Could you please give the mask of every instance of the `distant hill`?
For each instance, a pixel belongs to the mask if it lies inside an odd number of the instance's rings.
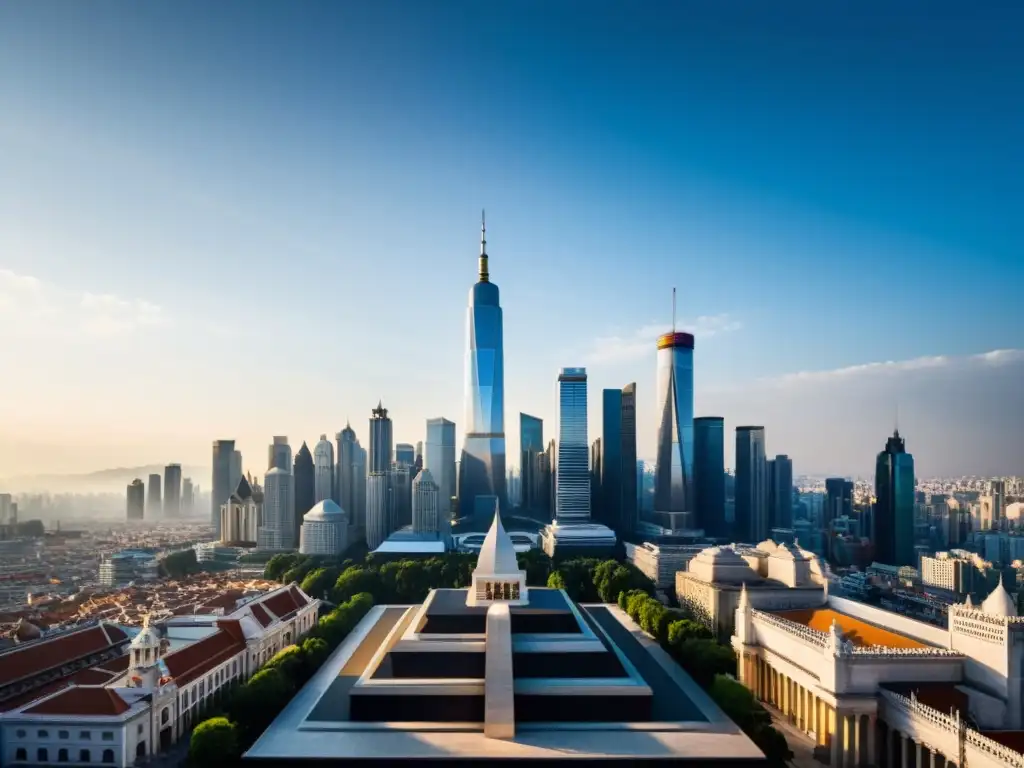
[[[23,475],[0,479],[0,490],[18,493],[40,492],[61,493],[77,492],[81,493],[124,492],[127,485],[136,477],[146,481],[149,474],[159,474],[163,477],[164,465],[148,465],[137,467],[104,469],[82,474],[53,474]],[[203,487],[209,486],[211,473],[210,467],[182,466],[182,478],[191,477],[193,482]]]

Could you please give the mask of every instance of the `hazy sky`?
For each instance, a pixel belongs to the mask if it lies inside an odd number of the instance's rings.
[[[444,415],[461,426],[466,299],[475,278],[480,209],[486,206],[492,279],[500,286],[505,321],[506,429],[515,456],[520,410],[541,416],[552,436],[557,368],[585,364],[590,372],[591,439],[599,435],[600,388],[638,382],[639,455],[654,455],[655,336],[671,324],[671,286],[679,286],[679,324],[696,330],[696,413],[767,426],[769,451],[793,455],[796,471],[866,473],[893,426],[896,410],[921,474],[1024,471],[1024,240],[1024,9],[1018,3],[908,2],[827,3],[667,2],[258,2],[22,2],[0,5],[0,476],[170,462],[208,464],[211,439],[237,437],[249,470],[263,472],[270,435],[287,434],[295,447],[351,423],[365,444],[370,409],[381,399],[394,417],[397,441],[422,440],[425,417]]]

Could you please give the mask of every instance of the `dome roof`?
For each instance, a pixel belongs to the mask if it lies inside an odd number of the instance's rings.
[[[1017,611],[1013,600],[1003,585],[1002,576],[999,583],[995,588],[983,602],[981,606],[982,611],[989,614],[999,616],[1017,616]]]
[[[747,562],[732,547],[724,546],[715,546],[703,550],[697,555],[695,559],[719,565],[732,565],[744,567],[748,566]]]
[[[514,546],[509,536],[502,526],[496,501],[493,521],[481,547],[474,573],[489,575],[511,576],[520,572],[518,561]]]
[[[304,522],[313,522],[317,521],[332,522],[340,522],[344,521],[346,516],[344,512],[337,503],[330,499],[325,499],[312,507],[303,517]]]

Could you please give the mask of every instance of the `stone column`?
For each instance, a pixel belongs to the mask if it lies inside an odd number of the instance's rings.
[[[938,755],[934,749],[929,748],[928,751],[929,758],[928,763],[929,768],[938,768]]]
[[[849,744],[850,753],[848,763],[857,768],[863,764],[863,755],[861,745],[861,741],[863,734],[861,718],[859,714],[849,716],[850,735]]]
[[[831,758],[830,762],[831,768],[845,768],[844,759],[844,730],[843,726],[845,717],[837,710],[832,710],[830,719],[835,723],[831,733],[831,743],[830,748]]]
[[[877,742],[878,723],[875,715],[870,715],[868,718],[865,759],[862,759],[862,765],[868,766],[879,765],[879,760]]]

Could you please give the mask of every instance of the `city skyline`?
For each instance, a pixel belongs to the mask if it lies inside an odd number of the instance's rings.
[[[794,27],[757,8],[740,20],[719,9],[676,6],[625,22],[615,9],[591,16],[448,6],[399,14],[385,2],[342,12],[314,2],[301,19],[229,3],[201,11],[209,35],[158,9],[22,7],[0,25],[0,148],[11,161],[0,181],[0,319],[13,371],[0,387],[0,477],[154,464],[207,465],[211,438],[232,435],[254,473],[271,434],[289,434],[295,447],[353,421],[363,443],[366,414],[379,399],[390,404],[397,441],[422,441],[428,417],[448,417],[462,438],[465,289],[476,261],[476,212],[488,207],[493,271],[503,291],[506,421],[523,411],[555,424],[550,378],[564,365],[586,365],[594,402],[601,390],[636,381],[638,454],[649,461],[655,454],[655,338],[671,328],[667,286],[679,285],[679,329],[696,334],[694,415],[725,417],[726,465],[734,467],[731,433],[744,422],[765,425],[767,452],[792,457],[795,473],[870,475],[880,436],[892,433],[897,406],[921,476],[1016,473],[1024,463],[1018,384],[1024,369],[1024,317],[989,291],[1023,278],[1018,151],[1012,135],[1023,107],[1003,99],[999,121],[989,115],[994,93],[1013,92],[1011,19],[942,6],[923,19],[899,9],[842,37],[843,11],[808,4]],[[304,364],[233,388],[218,388],[226,354],[259,360],[268,344],[286,345]],[[243,275],[250,296],[274,296],[274,312],[257,301],[241,302],[226,319],[221,307]],[[904,60],[899,29],[914,23],[915,61]],[[772,85],[759,97],[740,86],[756,70]],[[229,42],[238,62],[229,66],[212,57]],[[518,457],[518,433],[506,430],[507,456]],[[498,29],[509,45],[491,46],[482,30]],[[600,436],[600,414],[591,408],[588,432]],[[799,68],[784,51],[803,51]],[[378,311],[382,298],[402,311]]]

